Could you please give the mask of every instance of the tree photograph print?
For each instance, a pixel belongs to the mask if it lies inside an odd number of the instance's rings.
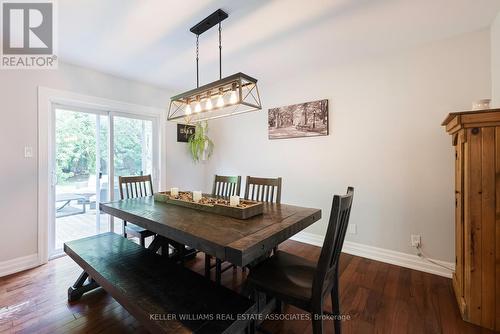
[[[329,134],[328,115],[328,99],[315,101],[269,109],[268,121],[269,139],[278,139],[304,137],[319,136],[325,136]]]

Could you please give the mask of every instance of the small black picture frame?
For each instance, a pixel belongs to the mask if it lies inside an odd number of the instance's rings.
[[[181,124],[177,124],[177,142],[188,142],[190,136],[194,134],[195,132],[195,126],[191,125]]]

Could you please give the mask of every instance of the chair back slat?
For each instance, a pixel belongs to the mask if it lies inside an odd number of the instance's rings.
[[[141,197],[152,196],[153,192],[152,180],[151,175],[145,175],[143,176],[119,176],[119,187],[120,195],[121,199],[137,198]]]
[[[349,221],[351,210],[354,191],[354,187],[349,187],[346,195],[341,196],[337,195],[334,196],[332,206],[330,218],[324,242],[318,263],[317,270],[313,286],[313,295],[323,294],[331,290],[331,287],[335,284],[334,280],[338,275],[338,268],[339,260],[345,237]]]
[[[244,199],[263,202],[280,203],[281,201],[281,193],[282,179],[281,177],[275,178],[263,178],[247,176]]]
[[[229,176],[215,175],[214,180],[212,191],[212,196],[226,197],[233,196],[240,196],[241,180],[241,176]]]

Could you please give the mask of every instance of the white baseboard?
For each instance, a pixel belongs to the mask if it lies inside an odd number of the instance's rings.
[[[387,263],[424,272],[446,277],[451,278],[453,273],[448,270],[419,257],[419,256],[377,247],[361,244],[353,242],[345,241],[342,252],[353,255],[362,257]],[[301,232],[289,239],[321,247],[323,244],[324,237],[320,235],[305,232]],[[454,263],[437,260],[431,260],[450,268],[454,268]]]
[[[39,261],[38,254],[33,254],[21,257],[5,261],[0,262],[0,277],[1,277],[22,271],[28,269],[35,267],[39,265]]]

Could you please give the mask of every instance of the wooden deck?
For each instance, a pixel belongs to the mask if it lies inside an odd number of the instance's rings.
[[[88,210],[85,213],[56,218],[56,249],[62,249],[64,242],[90,236],[97,234],[96,217],[96,209]],[[99,233],[109,232],[108,215],[101,213],[100,216]],[[121,221],[115,218],[115,232],[121,233]]]
[[[340,270],[340,290],[341,312],[352,319],[343,322],[343,333],[494,333],[465,322],[460,317],[450,279],[358,257],[342,254]],[[5,333],[142,333],[146,332],[133,317],[112,298],[100,288],[84,296],[76,303],[67,303],[67,289],[82,271],[69,257],[61,257],[44,266],[9,276],[0,279],[0,332]],[[284,309],[285,314],[290,320],[267,320],[263,327],[272,333],[312,333],[310,321],[296,319],[304,312],[287,305]],[[320,248],[292,241],[287,241],[279,248],[315,260],[319,257]],[[235,271],[229,270],[222,274],[222,284],[237,291],[246,277],[240,270]],[[201,253],[197,258],[187,264],[193,270],[203,273],[204,267],[204,259]],[[325,333],[332,333],[334,328],[331,320],[325,323]],[[325,309],[331,310],[329,300]]]

